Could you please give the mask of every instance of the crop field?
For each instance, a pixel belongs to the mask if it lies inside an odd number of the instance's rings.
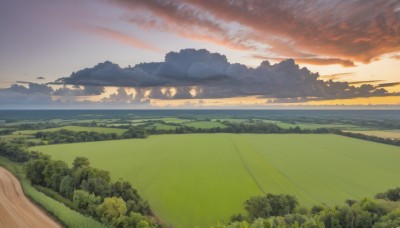
[[[112,128],[98,127],[91,127],[73,126],[63,126],[65,127],[52,128],[40,130],[28,130],[18,131],[14,132],[14,135],[33,135],[37,132],[52,132],[57,131],[63,129],[73,131],[92,131],[100,133],[115,133],[120,135],[124,133],[127,130],[125,129]]]
[[[227,221],[232,214],[243,212],[243,203],[250,197],[267,193],[265,192],[295,194],[301,204],[308,206],[315,204],[325,203],[330,205],[342,203],[347,199],[359,199],[366,196],[371,197],[375,194],[397,186],[400,181],[400,165],[400,152],[399,147],[376,143],[335,135],[311,135],[289,134],[282,135],[266,134],[186,134],[184,135],[165,135],[151,136],[147,139],[137,139],[71,144],[43,146],[32,148],[51,155],[55,159],[66,160],[69,164],[77,156],[87,156],[93,166],[110,171],[113,179],[123,178],[129,181],[150,204],[157,215],[162,219],[175,227],[205,227],[220,221]]]

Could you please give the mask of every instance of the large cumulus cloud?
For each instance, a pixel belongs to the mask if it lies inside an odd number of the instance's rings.
[[[107,86],[130,87],[136,88],[137,94],[144,93],[140,91],[150,91],[149,98],[165,99],[212,98],[226,98],[231,97],[254,96],[276,98],[332,99],[391,95],[386,90],[367,84],[359,87],[355,87],[346,82],[322,81],[319,75],[297,65],[293,59],[288,59],[276,64],[271,64],[267,61],[262,62],[257,68],[250,68],[244,65],[229,63],[224,55],[217,53],[211,53],[206,50],[185,49],[178,52],[171,52],[166,55],[164,62],[152,63],[142,63],[132,67],[124,68],[108,61],[99,64],[91,68],[87,68],[73,73],[70,77],[60,78],[56,83],[80,86]],[[304,99],[296,99],[301,101]]]

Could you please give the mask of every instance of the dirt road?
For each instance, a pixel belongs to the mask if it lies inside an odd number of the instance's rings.
[[[0,227],[38,227],[42,228],[47,227],[62,227],[49,217],[40,209],[31,202],[27,198],[24,194],[21,186],[18,180],[7,170],[0,166]]]

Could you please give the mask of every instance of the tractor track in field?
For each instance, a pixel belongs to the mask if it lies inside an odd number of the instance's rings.
[[[266,194],[266,192],[261,185],[257,180],[251,170],[246,163],[242,155],[237,147],[237,145],[232,141],[231,140],[233,147],[234,145],[235,150],[239,157],[243,165],[249,174],[252,179],[256,184],[259,189],[260,189],[262,193],[263,191],[263,194]]]
[[[35,205],[25,196],[21,186],[19,182],[16,177],[12,175],[9,171],[2,167],[0,167],[0,227],[41,227],[45,228],[62,227],[52,219],[42,210]]]

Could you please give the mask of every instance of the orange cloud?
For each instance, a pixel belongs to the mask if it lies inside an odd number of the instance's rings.
[[[222,20],[229,22],[235,21],[267,36],[276,35],[288,40],[288,44],[305,51],[317,54],[329,55],[341,58],[348,58],[367,63],[383,54],[400,50],[400,30],[399,11],[395,10],[400,4],[397,0],[381,0],[365,3],[357,1],[334,1],[324,4],[318,4],[314,1],[301,2],[291,1],[274,1],[270,0],[262,1],[237,1],[233,2],[228,0],[215,1],[211,0],[184,0],[198,6]]]
[[[326,75],[321,75],[319,76],[325,80],[335,80],[339,79],[343,77],[351,76],[355,73],[351,72],[347,72],[343,73],[332,74]]]
[[[118,31],[113,30],[108,28],[97,26],[86,26],[86,31],[90,31],[91,32],[117,41],[128,45],[133,47],[147,50],[157,52],[164,52],[164,50],[137,38]]]
[[[171,32],[177,34],[182,37],[190,39],[208,42],[223,46],[237,50],[255,50],[255,47],[246,43],[246,40],[239,37],[229,35],[229,28],[224,27],[223,23],[217,22],[211,18],[205,16],[200,19],[201,12],[189,7],[179,7],[179,5],[173,2],[162,2],[151,0],[140,0],[132,2],[126,1],[118,1],[133,12],[130,16],[125,16],[125,20],[140,26],[146,29],[152,29],[165,32]],[[139,13],[142,8],[150,11],[156,15],[157,17],[148,18],[141,15]]]
[[[344,59],[334,58],[294,58],[297,63],[311,64],[314,65],[332,65],[337,64],[341,65],[345,67],[354,67],[355,65],[353,61]],[[270,58],[254,54],[256,55],[252,55],[253,58],[266,60],[268,59],[277,61],[281,61],[285,59],[286,58]]]
[[[259,1],[253,0],[249,1],[241,0],[236,1],[226,0],[215,1],[211,0],[166,0],[162,1],[150,0],[138,0],[134,1],[122,0],[112,0],[135,12],[140,8],[148,10],[156,16],[161,17],[165,25],[173,25],[174,29],[168,30],[193,39],[200,39],[234,48],[239,47],[261,47],[260,51],[266,51],[279,58],[295,58],[300,61],[318,65],[333,64],[340,64],[344,66],[353,66],[355,61],[366,63],[378,59],[381,55],[400,51],[400,11],[396,10],[400,5],[398,0],[380,0],[368,2],[337,0],[320,4],[316,1],[301,2],[284,0],[278,2],[271,0]],[[236,31],[237,27],[244,28],[244,31]],[[232,21],[237,24],[232,28]],[[326,60],[320,56],[327,56]],[[180,29],[181,25],[184,33]]]

